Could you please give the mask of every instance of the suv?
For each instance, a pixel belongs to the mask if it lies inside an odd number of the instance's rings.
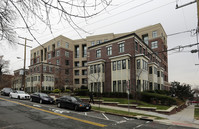
[[[9,96],[10,92],[12,92],[12,89],[10,88],[3,88],[1,91],[1,95],[8,96]]]

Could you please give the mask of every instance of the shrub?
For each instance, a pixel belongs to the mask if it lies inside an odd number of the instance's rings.
[[[87,89],[76,89],[75,91],[75,95],[82,96],[88,96],[89,94],[89,90]]]
[[[72,92],[71,91],[70,89],[67,89],[63,92],[68,93]]]
[[[47,90],[42,90],[41,93],[44,93],[49,94],[53,91]]]
[[[51,92],[56,93],[60,93],[62,91],[59,89],[55,89]]]
[[[173,98],[169,96],[159,94],[155,93],[143,92],[141,94],[141,100],[146,102],[149,103],[158,104],[167,105],[171,106],[169,105],[175,105],[177,104],[176,99]]]

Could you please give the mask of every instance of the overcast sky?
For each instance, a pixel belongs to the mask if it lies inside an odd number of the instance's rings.
[[[108,7],[106,11],[96,16],[91,19],[84,20],[80,19],[75,19],[76,23],[81,27],[90,33],[90,34],[79,31],[82,37],[107,33],[120,33],[133,31],[140,28],[154,24],[161,23],[167,34],[167,35],[172,34],[178,32],[186,31],[196,29],[197,25],[197,9],[196,3],[187,6],[179,9],[175,9],[176,5],[176,0],[113,0],[112,5]],[[199,65],[197,66],[194,64],[199,64],[199,59],[198,54],[194,53],[193,54],[189,51],[198,47],[195,46],[173,51],[168,52],[169,83],[174,80],[183,83],[191,84],[193,86],[199,85]],[[71,39],[79,39],[81,38],[67,23],[62,21],[59,25],[56,21],[52,22],[53,26],[53,35],[45,28],[40,24],[36,24],[34,34],[40,43],[44,43],[60,35],[63,35]],[[23,58],[23,53],[24,47],[19,45],[11,46],[2,41],[1,40],[0,55],[4,55],[4,59],[10,60],[10,68],[12,75],[14,70],[18,69],[23,67],[23,60],[17,59],[17,57]],[[171,36],[168,36],[168,49],[180,46],[197,43],[195,35],[189,32]],[[28,37],[26,38],[34,39],[25,31],[19,30],[21,31],[17,31],[19,36]],[[27,63],[26,67],[30,66],[30,48],[27,48]],[[195,0],[177,0],[179,6]],[[37,47],[39,45],[34,41],[32,42],[28,42],[27,44],[33,47]],[[20,43],[24,43],[24,40],[20,39],[19,40]],[[16,23],[21,26],[20,22]],[[53,18],[56,19],[56,14]]]

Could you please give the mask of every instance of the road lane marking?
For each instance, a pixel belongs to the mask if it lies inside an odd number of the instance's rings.
[[[74,117],[69,116],[62,114],[61,114],[54,112],[43,109],[41,109],[37,107],[32,106],[17,102],[6,99],[0,97],[1,100],[3,100],[17,104],[27,107],[38,110],[49,113],[55,115],[56,115],[67,118],[78,121],[92,125],[102,127],[106,127],[107,125],[102,124],[90,121],[81,119]]]
[[[103,112],[102,114],[108,121],[109,119]]]

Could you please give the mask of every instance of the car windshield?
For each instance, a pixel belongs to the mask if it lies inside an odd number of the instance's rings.
[[[48,95],[43,93],[41,93],[40,96],[43,97],[48,97]]]
[[[72,102],[82,102],[82,100],[76,97],[71,97]]]
[[[4,90],[7,92],[12,91],[10,88],[5,88]]]
[[[23,91],[17,91],[18,94],[25,94],[25,92]]]

